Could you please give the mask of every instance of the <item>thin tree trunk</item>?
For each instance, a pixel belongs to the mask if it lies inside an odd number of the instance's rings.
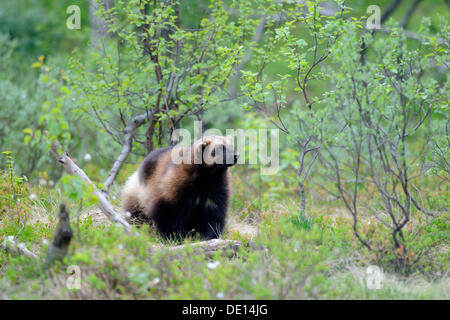
[[[94,0],[89,0],[89,14],[91,29],[91,41],[96,47],[99,43],[99,40],[108,36],[108,22],[94,14],[98,11],[98,6],[102,4],[106,11],[107,10],[113,7],[112,6],[111,0],[99,0],[98,3]]]

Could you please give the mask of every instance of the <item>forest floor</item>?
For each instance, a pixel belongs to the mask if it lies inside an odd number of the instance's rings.
[[[240,241],[243,245],[236,254],[219,251],[211,257],[200,250],[193,250],[189,246],[184,250],[173,252],[162,249],[173,244],[162,241],[153,228],[148,226],[133,227],[134,235],[126,235],[121,228],[110,223],[95,205],[86,207],[69,205],[74,234],[68,254],[63,260],[50,267],[45,266],[46,253],[58,221],[57,216],[59,204],[65,199],[58,190],[32,186],[24,186],[22,203],[11,206],[3,206],[0,222],[1,235],[13,235],[19,231],[18,212],[26,224],[17,239],[38,255],[38,260],[0,250],[0,299],[450,299],[450,278],[447,271],[448,253],[448,242],[442,243],[415,268],[407,272],[396,270],[390,260],[383,259],[364,249],[353,234],[351,216],[333,199],[313,197],[308,217],[297,216],[295,202],[268,201],[263,205],[257,205],[253,197],[242,192],[242,181],[236,180],[236,186],[226,230],[222,238]],[[115,207],[120,209],[120,197],[118,189],[113,189],[111,199]],[[367,216],[361,227],[370,229],[372,220]],[[199,240],[187,239],[185,245]],[[162,250],[154,250],[155,245],[161,246]]]

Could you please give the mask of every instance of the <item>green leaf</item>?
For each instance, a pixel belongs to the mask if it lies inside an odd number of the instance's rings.
[[[25,128],[23,131],[24,134],[31,135],[33,132],[31,128]]]

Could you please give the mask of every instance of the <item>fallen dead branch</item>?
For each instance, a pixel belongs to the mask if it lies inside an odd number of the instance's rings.
[[[99,191],[82,169],[78,167],[70,157],[67,152],[63,151],[60,144],[57,139],[52,146],[51,149],[54,154],[56,159],[64,168],[69,174],[76,175],[80,177],[84,181],[89,184],[93,186],[94,189],[93,194],[97,197],[99,206],[101,210],[105,215],[111,222],[116,223],[122,226],[127,234],[131,234],[131,227],[129,223],[120,214],[116,212],[112,206],[108,201],[105,196],[103,192]]]
[[[8,236],[4,241],[4,242],[0,244],[0,248],[4,249],[5,251],[20,254],[24,256],[29,258],[38,259],[38,256],[34,253],[28,249],[24,243],[17,242],[14,237],[15,236]]]
[[[216,251],[222,251],[231,255],[231,256],[235,256],[242,245],[240,241],[233,240],[219,239],[213,239],[211,240],[174,246],[154,245],[151,252],[161,251],[174,252],[181,252],[191,248],[195,252],[203,252],[207,258],[211,258]]]
[[[266,250],[266,248],[262,246],[256,245],[251,242],[246,245],[244,245],[241,241],[224,239],[211,239],[213,240],[202,241],[198,242],[174,246],[157,246],[155,245],[152,251],[162,250],[166,250],[168,252],[181,252],[188,249],[192,249],[194,252],[200,252],[204,253],[207,258],[212,258],[215,253],[219,251],[231,257],[236,256],[240,248],[245,247],[251,248],[253,250]]]
[[[166,247],[164,248],[172,252],[179,252],[185,250],[190,247],[194,251],[200,251],[204,253],[206,257],[211,258],[216,251],[221,251],[232,256],[236,255],[240,247],[242,247],[242,242],[234,240],[218,239],[213,239],[211,240],[198,242],[184,245],[180,245],[171,247]]]
[[[236,240],[218,239],[211,239],[213,240],[203,241],[188,244],[173,246],[168,246],[156,245],[152,246],[152,253],[161,250],[171,252],[181,252],[188,249],[193,249],[194,252],[203,252],[207,258],[212,258],[217,251],[220,251],[232,257],[236,256],[240,248],[244,246],[242,242]],[[12,252],[32,258],[37,259],[37,255],[26,248],[25,244],[21,243],[15,241],[13,236],[9,236],[4,242],[0,244],[0,247],[8,252]],[[60,246],[54,245],[55,241],[54,238],[53,242],[49,248],[47,261],[51,261],[57,258],[59,259],[65,256],[68,250],[70,240],[67,236],[67,230],[63,232],[66,234],[65,240],[59,243]],[[58,231],[59,227],[55,233],[55,238],[57,238]],[[249,244],[248,247],[255,248],[253,245]],[[262,248],[256,248],[257,251]]]

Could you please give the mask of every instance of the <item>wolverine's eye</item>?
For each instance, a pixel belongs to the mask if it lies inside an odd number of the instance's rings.
[[[211,156],[214,157],[215,155],[215,149],[211,152]]]

